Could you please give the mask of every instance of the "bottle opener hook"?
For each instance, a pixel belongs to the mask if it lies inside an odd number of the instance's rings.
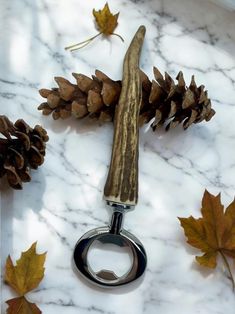
[[[112,216],[111,222],[109,227],[102,227],[93,229],[84,234],[76,244],[74,252],[74,259],[76,266],[82,275],[94,283],[105,287],[120,286],[129,283],[138,278],[143,274],[147,263],[147,258],[145,250],[142,244],[134,235],[122,228],[124,213],[125,212],[119,208],[114,209]],[[90,266],[88,260],[88,252],[94,241],[99,241],[102,243],[111,243],[123,247],[128,247],[131,251],[133,259],[132,267],[130,269],[127,273],[120,277],[119,277],[112,271],[104,269],[98,272],[94,272]]]

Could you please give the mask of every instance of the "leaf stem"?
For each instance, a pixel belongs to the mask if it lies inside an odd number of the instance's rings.
[[[235,291],[235,283],[234,279],[230,266],[226,257],[222,251],[223,250],[219,250],[220,255],[221,255],[225,266],[229,273],[229,278],[232,282],[233,291]]]
[[[83,48],[84,47],[87,45],[97,37],[102,34],[101,33],[101,32],[97,34],[86,40],[79,43],[75,44],[65,47],[65,50],[69,50],[72,51]]]
[[[118,37],[124,42],[124,40],[122,36],[116,33],[112,33],[112,35],[114,35]]]

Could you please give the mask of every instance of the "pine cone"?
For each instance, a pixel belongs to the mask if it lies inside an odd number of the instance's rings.
[[[155,79],[151,83],[145,73],[140,70],[142,85],[142,102],[140,110],[140,125],[147,123],[153,119],[152,125],[153,131],[158,126],[165,124],[167,130],[174,127],[182,122],[185,130],[193,123],[198,123],[204,120],[209,121],[216,112],[211,108],[211,102],[207,95],[203,85],[197,87],[193,76],[189,87],[186,86],[182,71],[176,77],[177,82],[176,84],[169,74],[166,73],[164,78],[157,68],[153,68]],[[47,99],[47,102],[42,103],[38,108],[45,115],[51,114],[55,120],[60,118],[64,119],[72,115],[78,118],[82,118],[86,116],[97,118],[102,121],[114,121],[115,106],[117,105],[121,89],[121,81],[114,81],[100,71],[96,70],[95,75],[90,78],[82,74],[72,73],[78,84],[73,84],[61,77],[56,77],[55,80],[59,87],[50,90],[46,89],[39,90],[41,96]]]
[[[36,169],[43,163],[45,154],[45,144],[48,140],[47,132],[40,126],[36,125],[33,129],[22,119],[17,120],[14,125],[6,116],[0,115],[0,132],[5,138],[0,138],[0,178],[6,175],[9,185],[15,189],[22,189],[22,182],[29,182],[31,179],[29,172],[30,168]]]

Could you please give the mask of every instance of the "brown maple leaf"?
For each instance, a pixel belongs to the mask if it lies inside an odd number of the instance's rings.
[[[40,314],[42,313],[38,307],[34,303],[30,303],[25,297],[19,297],[6,301],[6,302],[8,305],[7,314]]]
[[[93,14],[95,18],[97,26],[98,31],[105,35],[112,35],[114,31],[118,24],[118,22],[119,12],[115,14],[112,14],[109,8],[109,6],[107,2],[102,10],[95,11],[97,10],[93,9]]]
[[[36,243],[33,243],[31,247],[26,251],[22,253],[20,259],[16,260],[16,265],[14,265],[10,256],[9,255],[6,262],[5,273],[5,282],[13,288],[17,293],[21,297],[9,300],[6,302],[9,306],[7,313],[9,314],[13,313],[24,314],[37,314],[42,312],[36,307],[36,305],[31,303],[25,298],[25,294],[34,289],[39,285],[44,276],[44,266],[46,255],[46,253],[40,254],[36,254]],[[18,311],[15,310],[18,309]]]
[[[103,34],[103,35],[108,36],[113,35],[117,36],[123,41],[124,41],[122,37],[118,34],[114,33],[114,31],[117,27],[118,23],[119,12],[115,14],[112,14],[109,8],[109,6],[107,2],[102,9],[97,11],[93,8],[93,15],[95,19],[97,28],[99,32],[99,33],[91,37],[86,40],[73,45],[68,46],[64,49],[68,50],[73,51],[80,49],[86,46],[87,45],[97,37]]]
[[[224,212],[224,207],[221,203],[221,199],[220,194],[216,196],[212,195],[206,189],[202,201],[202,209],[201,207],[202,218],[196,219],[191,216],[188,218],[179,218],[182,227],[183,227],[185,235],[188,239],[187,242],[194,247],[200,249],[204,254],[201,256],[196,256],[197,262],[201,265],[212,268],[215,268],[217,264],[217,257],[219,253],[221,255],[227,269],[228,269],[229,275],[233,285],[233,290],[235,287],[235,282],[226,256],[235,259],[235,199]]]

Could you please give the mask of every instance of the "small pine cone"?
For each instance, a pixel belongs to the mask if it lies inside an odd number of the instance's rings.
[[[41,104],[38,108],[45,115],[53,114],[52,115],[55,120],[60,118],[65,119],[71,116],[71,114],[77,118],[83,118],[86,116],[93,118],[97,118],[103,121],[112,121],[114,116],[115,108],[119,98],[121,87],[121,81],[114,81],[109,78],[102,72],[97,70],[92,78],[90,78],[82,74],[72,73],[76,80],[77,84],[73,84],[61,77],[55,77],[55,80],[59,87],[50,90],[46,89],[41,89],[39,92],[41,96],[47,99],[47,101]]]
[[[0,118],[0,134],[4,136],[5,138],[0,137],[0,178],[6,175],[9,185],[15,189],[22,189],[22,182],[29,182],[31,179],[29,172],[31,168],[36,169],[44,162],[45,150],[46,146],[45,144],[48,140],[47,132],[40,126],[36,125],[33,129],[22,119],[17,120],[14,124],[5,116],[1,115]]]
[[[198,123],[204,120],[209,121],[215,113],[214,109],[211,108],[211,102],[203,85],[197,87],[193,75],[189,87],[186,86],[182,71],[180,71],[176,78],[177,82],[176,84],[169,74],[166,72],[164,78],[157,68],[154,68],[154,75],[156,80],[151,83],[145,75],[145,90],[143,91],[143,95],[147,93],[148,101],[144,101],[140,114],[142,120],[141,123],[148,123],[153,117],[154,119],[152,125],[153,131],[157,127],[165,124],[166,131],[178,125],[178,124],[183,123],[183,128],[186,129],[193,123]]]
[[[189,87],[186,86],[182,71],[176,76],[177,84],[166,72],[164,78],[157,68],[154,68],[154,73],[155,79],[151,82],[145,73],[140,71],[142,86],[142,101],[140,111],[139,123],[142,125],[153,119],[152,126],[154,131],[157,126],[166,125],[166,130],[172,128],[183,122],[183,128],[186,129],[193,123],[198,123],[204,120],[209,121],[215,113],[211,106],[211,102],[207,95],[203,85],[197,87],[193,76]],[[46,89],[42,89],[39,91],[42,97],[48,99],[37,108],[47,115],[52,114],[54,119],[64,119],[72,115],[78,118],[83,118],[86,116],[95,117],[102,121],[113,121],[116,106],[120,95],[121,87],[121,81],[114,81],[100,71],[96,70],[95,75],[90,78],[82,74],[72,73],[78,84],[73,84],[64,78],[58,77],[54,78],[60,88]]]

